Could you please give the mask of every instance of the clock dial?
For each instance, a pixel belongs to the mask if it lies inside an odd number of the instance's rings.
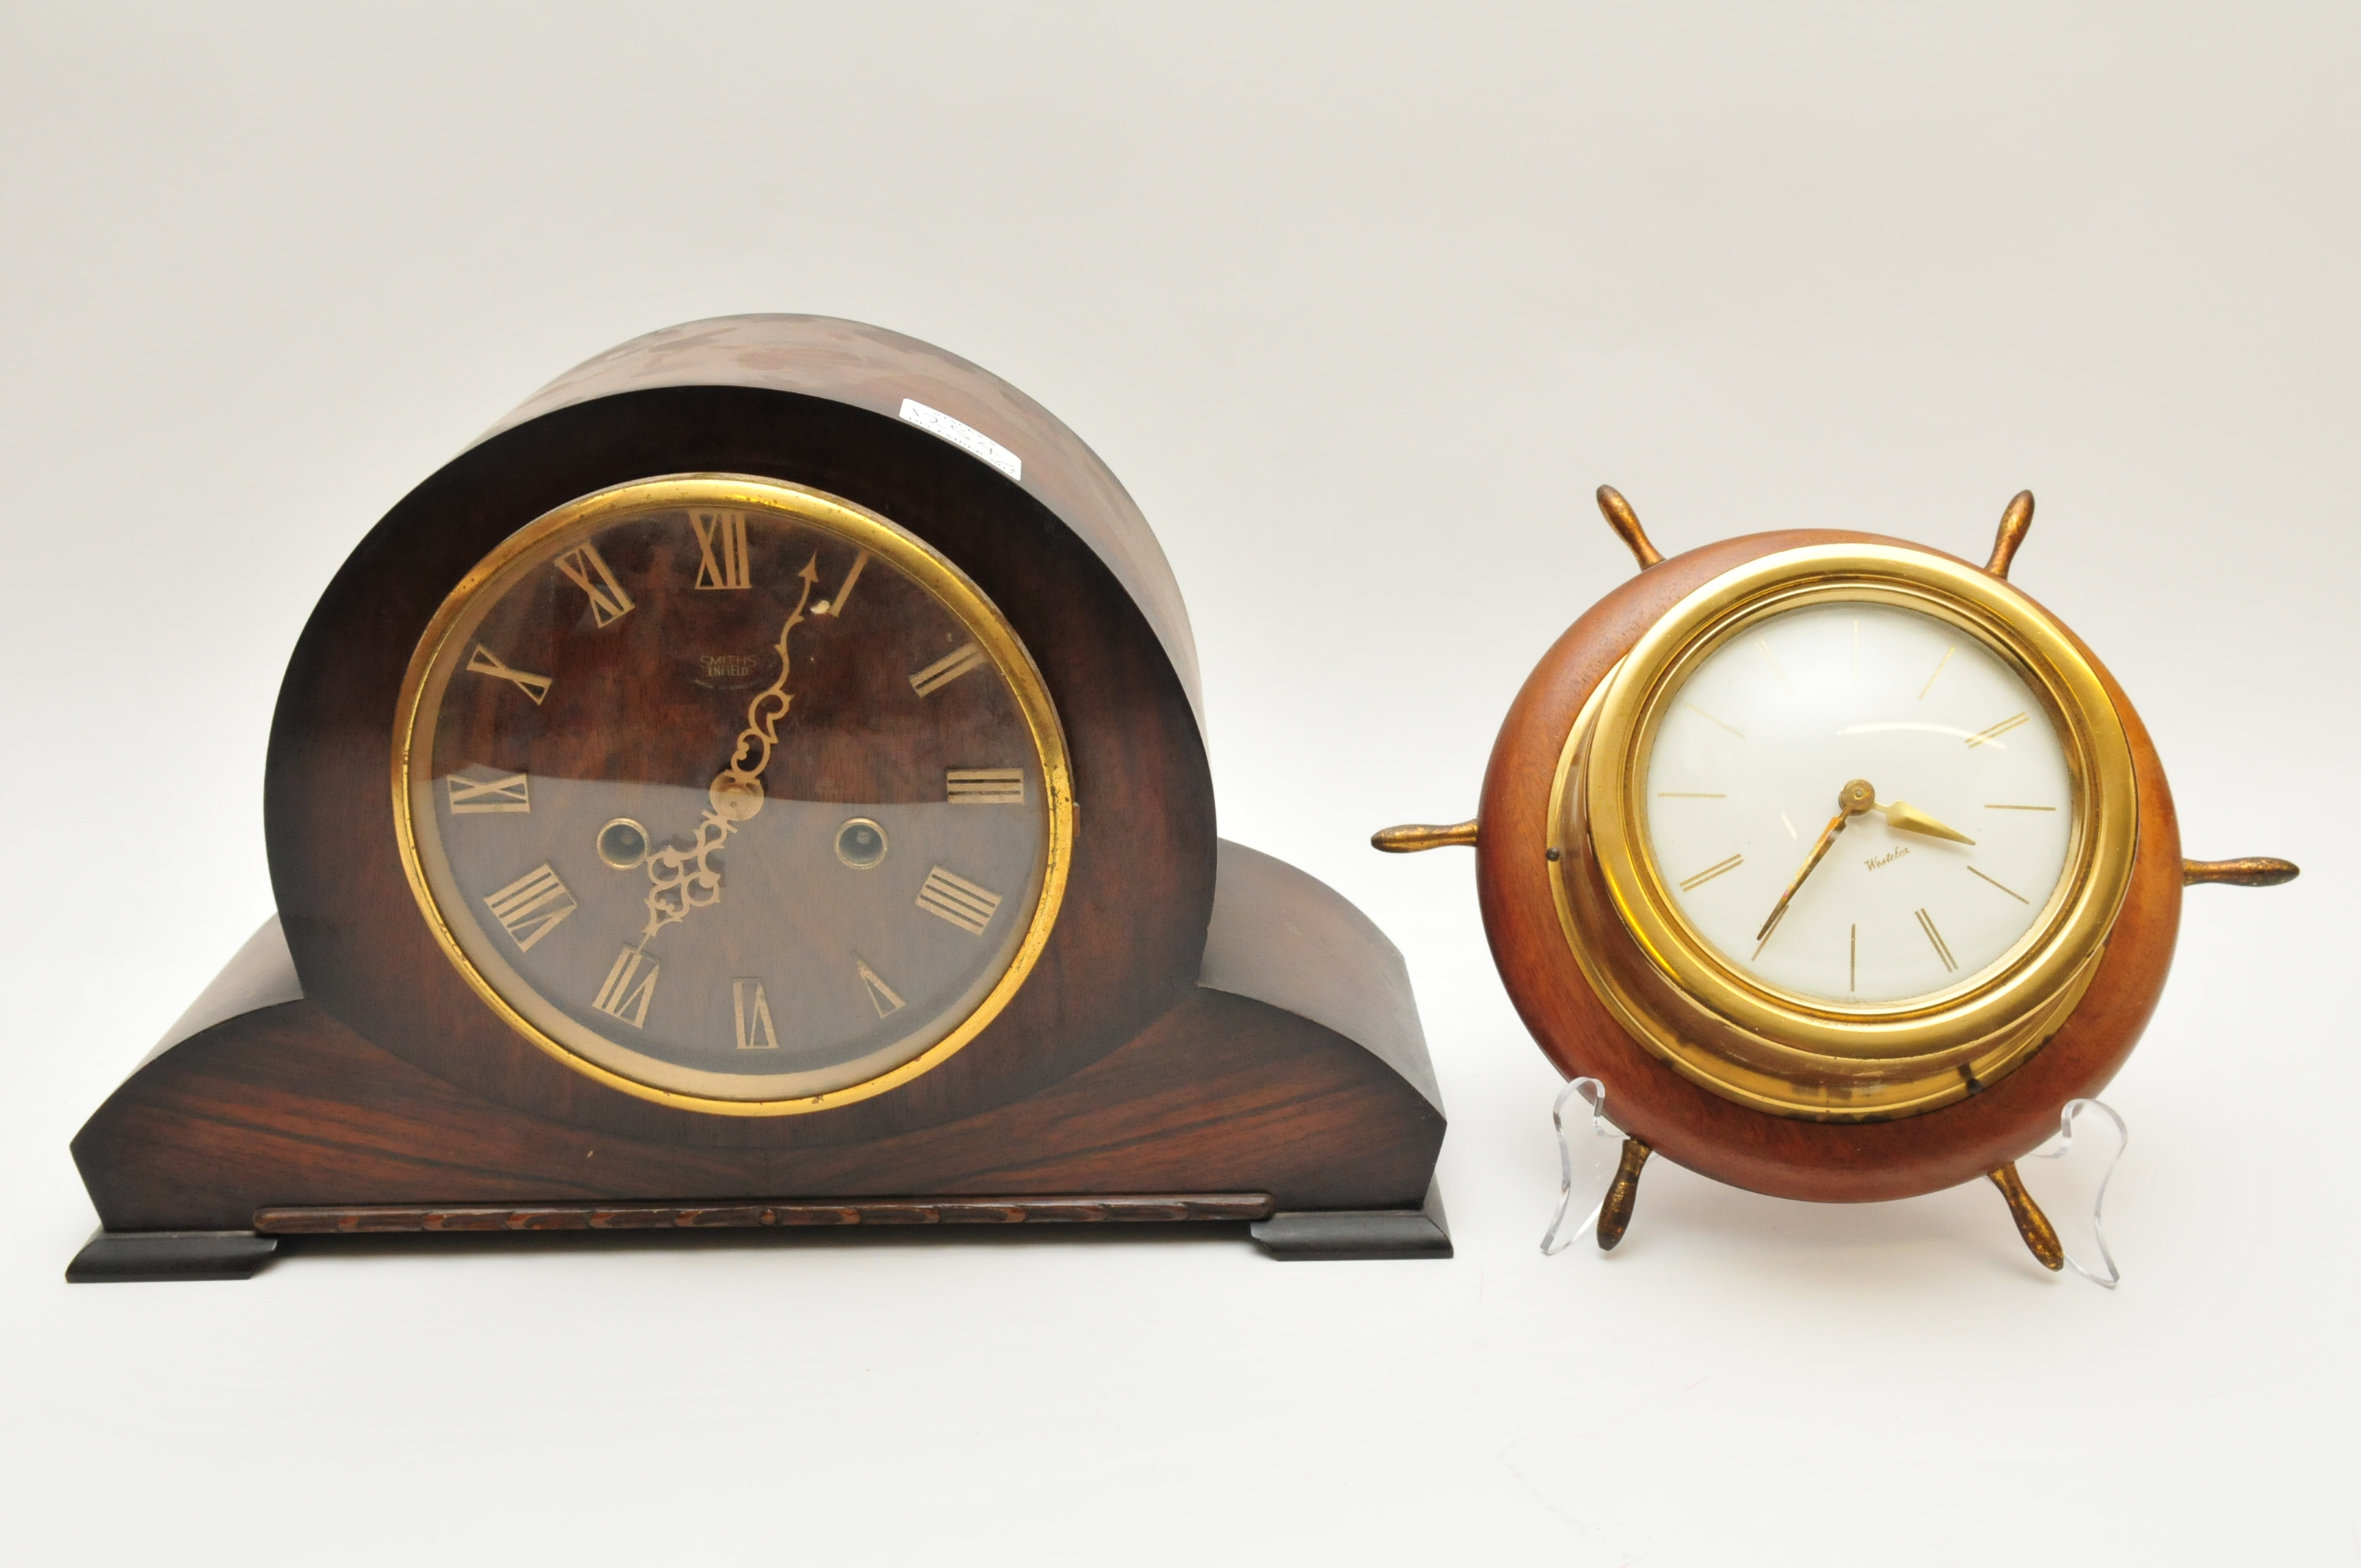
[[[1066,789],[1053,712],[1012,630],[957,570],[894,524],[828,497],[751,481],[664,480],[588,497],[525,529],[454,595],[412,670],[402,806],[423,896],[464,970],[539,1041],[637,1086],[713,1101],[784,1102],[868,1085],[964,1040],[1019,980],[1055,909],[1050,876]]]
[[[1747,626],[1699,661],[1664,707],[1643,770],[1648,850],[1677,908],[1725,962],[1765,986],[1839,1004],[1891,1006],[1951,990],[1993,970],[2035,929],[2067,872],[2077,806],[2063,744],[2049,712],[2013,665],[1974,634],[1947,620],[1876,602],[1818,604],[1773,615]]]

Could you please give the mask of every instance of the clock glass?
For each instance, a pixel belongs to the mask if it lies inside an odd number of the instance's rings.
[[[440,609],[412,660],[397,721],[394,808],[414,892],[450,959],[513,1025],[571,1065],[641,1096],[744,1113],[784,1113],[862,1098],[928,1070],[979,1032],[1023,981],[1053,921],[1071,831],[1071,797],[1058,718],[1038,674],[1006,620],[953,564],[891,521],[835,497],[774,481],[691,475],[620,486],[566,504],[520,531],[470,574]]]
[[[1746,625],[1697,660],[1664,706],[1643,768],[1645,835],[1657,874],[1681,916],[1726,964],[1762,985],[1839,1006],[1895,1007],[1975,984],[2018,950],[2042,923],[2069,872],[2078,801],[2059,729],[2033,686],[2003,653],[1961,624],[1888,603],[1836,601],[1780,611]]]

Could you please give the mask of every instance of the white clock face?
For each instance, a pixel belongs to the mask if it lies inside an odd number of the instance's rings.
[[[1773,615],[1726,642],[1697,666],[1667,705],[1644,769],[1648,840],[1659,874],[1690,923],[1737,970],[1771,987],[1840,1003],[1887,1006],[1950,989],[1998,962],[2035,924],[2065,872],[2076,804],[2063,747],[2048,711],[2023,677],[1970,632],[1935,617],[1875,603],[1821,604]],[[1783,909],[1780,901],[1839,817],[1844,823]],[[1875,806],[1846,816],[1840,796],[1855,780],[1867,783]]]

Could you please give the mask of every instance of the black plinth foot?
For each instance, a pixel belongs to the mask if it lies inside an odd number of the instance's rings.
[[[1276,1260],[1334,1260],[1452,1257],[1453,1250],[1438,1184],[1431,1184],[1422,1209],[1280,1212],[1251,1226],[1252,1237]]]
[[[280,1240],[247,1232],[187,1232],[110,1233],[95,1232],[67,1268],[66,1279],[75,1283],[248,1278],[276,1253]]]

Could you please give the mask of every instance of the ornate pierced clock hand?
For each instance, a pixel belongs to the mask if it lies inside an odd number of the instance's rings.
[[[783,626],[774,649],[782,666],[773,684],[752,698],[729,763],[708,786],[709,809],[703,814],[691,844],[686,849],[666,849],[650,855],[645,861],[652,886],[646,896],[647,922],[638,945],[642,950],[664,926],[684,920],[691,910],[719,902],[721,875],[709,860],[734,829],[761,811],[764,797],[761,779],[778,740],[776,726],[789,709],[793,697],[785,689],[791,668],[789,634],[804,619],[818,576],[816,554],[799,575],[804,586],[796,606]]]
[[[1852,817],[1875,808],[1875,791],[1866,780],[1857,779],[1849,782],[1840,791],[1837,814],[1830,819],[1805,863],[1784,891],[1757,934],[1758,953],[1784,913],[1796,892],[1825,856],[1836,836],[1843,830]]]
[[[1894,829],[1973,845],[1975,840],[1903,802],[1877,803],[1872,808],[1883,814],[1889,827]]]

